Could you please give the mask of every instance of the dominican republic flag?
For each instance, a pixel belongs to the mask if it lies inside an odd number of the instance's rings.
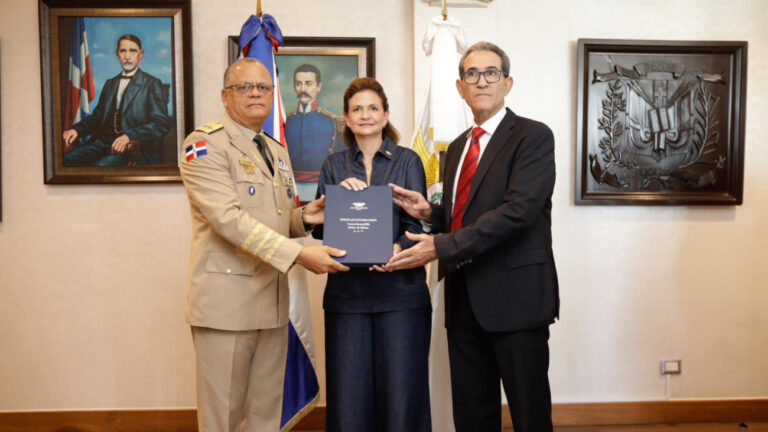
[[[316,365],[311,314],[307,288],[307,271],[301,268],[297,268],[289,273],[290,303],[289,341],[284,383],[284,392],[281,422],[281,431],[289,431],[315,406],[319,398],[319,385],[315,370]],[[273,108],[263,127],[268,134],[279,139],[282,145],[286,147],[285,134],[285,114],[281,99],[275,56],[279,46],[284,45],[281,31],[275,19],[270,15],[264,13],[262,17],[252,15],[243,25],[239,38],[239,57],[249,57],[257,59],[270,71],[274,87],[274,97]]]
[[[266,133],[276,138],[285,146],[285,111],[282,105],[281,96],[278,80],[278,73],[274,55],[284,43],[281,31],[274,17],[265,13],[261,18],[253,14],[244,24],[239,37],[239,58],[248,57],[258,59],[267,69],[273,78],[274,92],[273,108],[263,127]]]
[[[85,28],[84,17],[74,17],[72,26],[69,56],[69,73],[64,116],[64,130],[69,129],[86,115],[90,113],[89,103],[95,98],[95,90],[93,74],[90,59],[87,38]]]
[[[196,158],[208,155],[207,154],[207,146],[205,141],[200,141],[188,146],[185,148],[186,158],[186,162],[189,162]]]

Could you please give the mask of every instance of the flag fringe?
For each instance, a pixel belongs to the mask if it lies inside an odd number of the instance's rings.
[[[287,432],[291,430],[294,426],[314,409],[317,404],[319,400],[319,391],[315,396],[284,425],[280,430],[280,432]]]

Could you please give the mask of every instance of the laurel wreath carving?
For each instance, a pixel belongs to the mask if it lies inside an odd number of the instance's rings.
[[[604,131],[606,136],[601,139],[598,145],[601,150],[603,160],[607,163],[604,170],[607,170],[614,165],[620,167],[633,168],[637,168],[638,164],[619,149],[615,144],[618,138],[622,136],[624,132],[624,127],[618,118],[620,112],[626,113],[626,101],[624,94],[621,90],[621,80],[617,79],[609,82],[609,86],[606,92],[606,98],[602,100],[602,117],[598,118],[598,128]]]
[[[716,152],[719,139],[719,123],[717,119],[717,113],[719,98],[714,96],[711,92],[707,91],[702,81],[694,93],[694,110],[696,114],[693,124],[693,135],[686,160],[678,168],[685,168],[700,162],[703,163],[718,163],[722,157],[715,161],[701,160],[706,156]]]

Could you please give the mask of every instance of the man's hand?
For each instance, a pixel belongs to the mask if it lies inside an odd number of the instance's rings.
[[[325,195],[322,195],[321,197],[305,205],[303,215],[303,224],[309,225],[316,226],[324,223],[324,215]]]
[[[330,258],[333,257],[343,257],[347,252],[327,246],[304,246],[296,259],[296,263],[301,265],[315,274],[345,272],[350,268]]]
[[[113,142],[111,148],[113,154],[123,154],[129,148],[130,138],[125,134],[124,134],[117,137]]]
[[[65,149],[67,149],[71,148],[72,144],[78,137],[78,133],[76,130],[72,129],[68,129],[63,132],[63,137]]]
[[[369,271],[390,272],[395,271],[391,269],[390,269],[385,265],[371,265],[373,266],[369,267]],[[398,243],[394,243],[393,248],[393,256],[397,255],[402,249],[400,245]]]
[[[427,234],[414,234],[406,232],[407,239],[419,242],[412,247],[394,255],[383,268],[388,271],[393,271],[416,268],[420,267],[434,260],[439,258],[437,251],[434,244],[434,237]]]
[[[369,186],[363,181],[353,177],[349,177],[338,184],[348,190],[359,191],[366,189]]]
[[[419,220],[431,223],[432,217],[432,209],[430,205],[421,193],[403,188],[391,183],[389,184],[393,189],[393,201],[411,216]]]

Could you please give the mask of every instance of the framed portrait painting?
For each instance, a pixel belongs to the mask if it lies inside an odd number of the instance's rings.
[[[3,191],[2,182],[2,150],[1,152],[2,147],[2,143],[0,141],[0,222],[2,222],[2,189]],[[2,136],[1,129],[0,131],[0,137]],[[2,123],[2,121],[0,121],[0,126]]]
[[[44,143],[45,184],[179,182],[178,149],[186,134],[192,130],[193,114],[191,51],[191,0],[126,1],[60,0],[39,0]]]
[[[578,77],[576,203],[582,205],[740,205],[743,200],[743,185],[747,42],[661,41],[580,39],[578,45]]]
[[[285,46],[280,48],[276,56],[280,93],[285,111],[285,138],[296,182],[298,196],[303,203],[315,199],[319,174],[324,159],[332,153],[346,148],[342,138],[345,123],[343,119],[343,94],[350,82],[359,77],[375,77],[375,38],[289,37],[284,37]],[[229,36],[230,65],[236,59],[238,50],[238,36]]]

